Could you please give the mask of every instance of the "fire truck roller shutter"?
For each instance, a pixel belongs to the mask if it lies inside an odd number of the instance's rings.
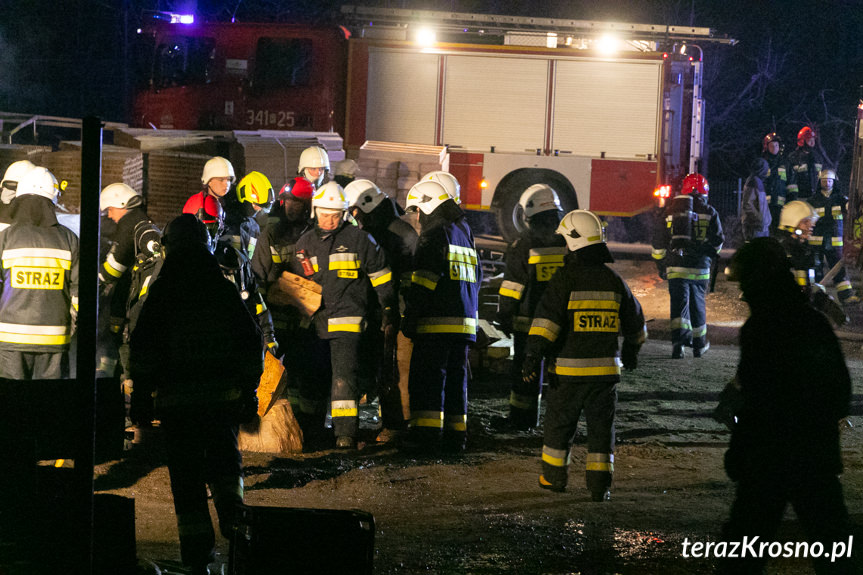
[[[579,207],[575,190],[573,186],[567,178],[554,170],[531,168],[523,168],[512,171],[501,180],[494,193],[491,205],[491,210],[495,215],[500,235],[508,242],[514,241],[527,226],[519,200],[523,192],[529,187],[535,184],[545,184],[551,187],[558,195],[563,213],[567,213]]]

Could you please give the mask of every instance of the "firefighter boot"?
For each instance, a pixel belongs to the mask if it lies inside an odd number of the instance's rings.
[[[701,357],[709,350],[710,346],[709,342],[706,342],[703,347],[697,348],[693,347],[693,357],[695,358],[699,358]]]
[[[672,359],[681,359],[685,357],[685,349],[683,345],[679,344],[674,344],[672,354]]]

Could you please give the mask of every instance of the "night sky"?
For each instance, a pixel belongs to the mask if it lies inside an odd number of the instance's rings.
[[[761,150],[761,139],[768,131],[778,131],[790,151],[798,130],[805,124],[817,126],[826,159],[840,168],[840,181],[850,159],[855,109],[863,82],[863,0],[818,1],[810,0],[689,0],[589,1],[583,0],[528,2],[508,0],[382,1],[361,4],[403,8],[523,15],[544,17],[703,26],[740,40],[737,46],[710,46],[705,51],[704,95],[706,100],[710,176],[728,179],[745,176],[749,160]],[[334,17],[341,3],[321,1],[229,0],[168,0],[31,0],[24,2],[6,0],[0,25],[0,111],[79,117],[94,113],[106,120],[127,121],[128,95],[134,71],[129,63],[133,46],[123,38],[132,38],[146,9],[196,11],[200,18],[249,21],[302,19],[318,23]]]

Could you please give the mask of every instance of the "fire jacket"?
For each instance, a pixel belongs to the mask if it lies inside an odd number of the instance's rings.
[[[536,307],[555,272],[564,265],[564,257],[568,252],[563,236],[556,234],[538,234],[529,229],[507,250],[505,258],[506,268],[499,292],[499,303],[498,320],[501,325],[511,325],[515,331],[528,332]]]
[[[766,150],[761,157],[768,162],[768,172],[764,180],[765,193],[767,196],[769,205],[782,207],[786,202],[786,189],[788,178],[788,172],[787,161],[785,155],[781,153],[775,155]]]
[[[224,278],[215,257],[199,245],[189,245],[168,254],[156,279],[151,286],[130,340],[130,368],[136,384],[135,392],[154,391],[157,414],[180,412],[211,413],[221,421],[235,416],[243,404],[251,399],[263,371],[263,352],[261,331],[247,311],[237,290],[232,283]]]
[[[843,247],[843,229],[844,217],[848,200],[835,186],[830,195],[826,196],[820,191],[812,195],[807,201],[815,210],[819,217],[815,225],[811,236],[808,240],[809,244],[816,248],[821,247],[826,249]]]
[[[253,257],[257,242],[261,232],[261,228],[255,218],[245,214],[245,206],[236,199],[236,195],[228,193],[222,203],[225,211],[224,229],[220,236],[220,241],[229,241],[235,249],[245,252],[251,261]]]
[[[273,322],[269,311],[264,302],[262,294],[258,287],[249,259],[246,253],[233,247],[230,240],[220,238],[215,249],[216,258],[225,278],[232,282],[238,291],[249,312],[257,321],[264,336],[264,340],[269,344],[275,341]]]
[[[264,232],[260,236],[258,245],[252,258],[252,268],[259,286],[263,292],[266,300],[268,291],[277,281],[283,271],[292,271],[290,265],[295,253],[295,246],[297,241],[302,234],[311,229],[311,224],[306,220],[292,222],[284,218],[278,218],[271,221]],[[308,325],[297,308],[290,306],[270,306],[274,327],[278,330],[285,330],[294,329],[302,324]]]
[[[802,241],[791,231],[780,227],[777,231],[777,238],[785,250],[788,257],[790,266],[796,282],[807,294],[815,282],[814,277],[815,258],[813,248],[806,241]]]
[[[413,338],[419,335],[442,335],[464,341],[476,341],[478,322],[478,296],[482,273],[471,230],[463,216],[451,222],[436,221],[425,224],[419,239],[414,261],[415,268],[412,274],[411,285],[407,293],[404,324],[404,332],[407,337]]]
[[[581,382],[598,382],[615,383],[620,381],[621,362],[617,335],[622,335],[625,343],[639,346],[646,340],[646,329],[642,309],[626,283],[617,273],[605,264],[579,261],[577,252],[565,256],[565,265],[551,279],[535,311],[528,337],[528,356],[554,358],[549,371],[560,376],[576,378]]]
[[[668,279],[709,280],[712,257],[716,257],[723,245],[724,235],[718,212],[699,194],[693,194],[693,211],[697,219],[694,223],[693,237],[685,241],[680,249],[672,249],[672,211],[673,203],[669,204],[659,224],[659,228],[654,235],[652,256],[659,266],[665,266]]]
[[[805,145],[797,148],[789,155],[788,161],[791,171],[787,187],[788,200],[798,199],[808,200],[818,189],[819,174],[823,166],[823,158],[817,149]]]
[[[112,237],[113,244],[99,270],[99,279],[106,284],[113,284],[126,274],[135,261],[136,251],[134,227],[141,221],[149,221],[149,217],[142,208],[132,208],[119,221]]]
[[[78,308],[79,241],[73,231],[58,223],[52,202],[43,197],[26,195],[15,199],[11,205],[11,225],[0,232],[0,258],[2,262],[2,274],[0,278],[0,348],[22,352],[53,353],[67,350],[71,339],[72,327]]]
[[[409,289],[413,265],[413,260],[418,240],[418,234],[411,225],[400,219],[394,202],[387,197],[370,213],[363,218],[362,229],[372,235],[384,251],[389,265],[400,292]]]
[[[387,313],[397,313],[397,301],[393,277],[383,252],[371,236],[354,225],[343,221],[336,230],[326,231],[316,227],[304,233],[296,243],[294,259],[291,263],[291,272],[319,283],[322,287],[322,305],[313,317],[319,337],[329,339],[345,333],[361,333],[365,327],[365,320],[369,310],[368,287],[369,281],[376,292],[382,309]],[[303,264],[304,259],[307,264],[305,272]]]

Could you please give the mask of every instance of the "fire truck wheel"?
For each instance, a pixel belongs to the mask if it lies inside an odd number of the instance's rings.
[[[568,179],[556,171],[543,169],[525,168],[516,170],[506,175],[496,188],[491,205],[491,210],[495,215],[498,227],[498,233],[508,242],[514,241],[526,227],[523,211],[518,203],[522,193],[532,185],[541,183],[550,186],[558,194],[564,214],[578,208],[578,204],[575,191]]]

